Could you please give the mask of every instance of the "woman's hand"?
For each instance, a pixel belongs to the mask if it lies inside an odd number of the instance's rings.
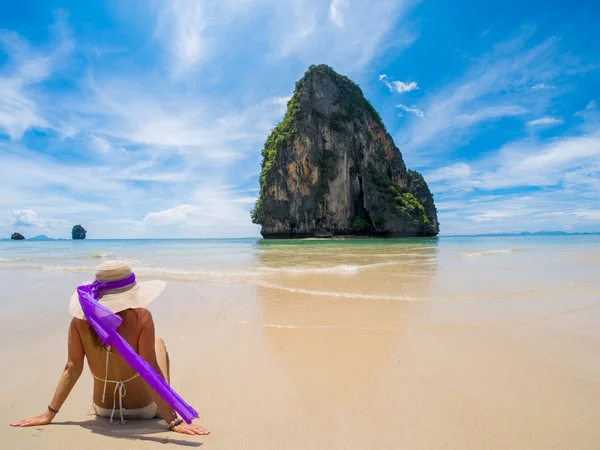
[[[15,427],[24,427],[45,425],[50,424],[54,418],[54,414],[49,411],[41,415],[22,420],[15,422],[10,424],[10,426]]]
[[[190,424],[182,423],[172,428],[173,431],[178,433],[192,435],[206,435],[211,434],[209,430],[200,426],[194,424]]]

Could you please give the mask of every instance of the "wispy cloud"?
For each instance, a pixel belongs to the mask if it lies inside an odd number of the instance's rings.
[[[527,122],[527,126],[532,127],[550,127],[559,125],[564,123],[564,120],[561,118],[546,116],[544,117]]]
[[[4,131],[13,140],[19,140],[29,128],[47,128],[51,125],[38,106],[35,92],[33,87],[50,76],[55,65],[71,51],[73,47],[60,14],[58,20],[52,28],[54,33],[56,42],[50,51],[43,51],[32,47],[16,33],[0,29],[0,45],[9,58],[8,62],[0,72],[0,132]]]
[[[402,104],[397,104],[396,107],[406,112],[412,113],[413,114],[419,117],[423,117],[424,115],[423,111],[421,110],[417,107],[413,105],[414,106],[409,106]]]
[[[412,152],[423,157],[425,151],[431,155],[443,150],[444,154],[476,136],[479,124],[493,120],[522,117],[542,112],[553,97],[559,94],[558,90],[548,88],[551,82],[568,72],[572,74],[588,69],[578,64],[568,53],[560,51],[558,40],[551,37],[538,44],[529,44],[533,30],[524,30],[520,35],[512,39],[495,45],[492,51],[474,59],[464,76],[452,82],[444,88],[425,97],[423,110],[427,113],[424,118],[410,122],[398,134],[398,140],[403,146],[409,158]]]
[[[456,183],[473,188],[490,191],[500,189],[523,187],[548,187],[561,185],[583,168],[600,172],[600,133],[590,136],[570,137],[543,142],[533,142],[529,140],[517,141],[506,145],[496,152],[469,163],[460,163],[437,169],[427,174],[427,179],[434,183],[442,183],[448,188],[438,187],[444,190],[453,190]],[[574,187],[575,179],[571,178],[570,186]]]
[[[427,181],[435,183],[442,181],[446,181],[455,182],[458,180],[468,178],[472,175],[472,169],[468,164],[464,163],[456,163],[451,165],[442,167],[438,169],[427,174]]]
[[[535,91],[549,89],[554,89],[554,86],[544,83],[538,83],[531,86],[531,90]]]
[[[232,185],[222,185],[211,183],[205,183],[198,186],[190,197],[191,203],[178,205],[164,210],[148,213],[143,220],[144,224],[149,224],[157,226],[169,225],[178,227],[180,232],[184,230],[189,235],[194,229],[200,230],[210,236],[219,233],[227,235],[249,235],[257,233],[257,228],[248,221],[249,211],[256,198]],[[212,230],[208,227],[217,227],[217,223],[219,230]]]
[[[329,17],[334,24],[340,28],[344,26],[344,19],[343,17],[344,11],[349,5],[349,0],[331,0],[330,6]]]
[[[445,224],[444,233],[459,233],[460,214],[468,214],[473,221],[484,224],[488,229],[491,223],[507,231],[516,231],[542,229],[568,229],[576,226],[579,218],[585,217],[590,220],[596,216],[585,213],[596,208],[600,197],[600,129],[595,135],[580,137],[569,137],[546,142],[518,141],[508,144],[493,154],[468,163],[458,163],[428,172],[425,176],[440,202],[441,221]],[[507,220],[519,216],[518,224],[522,230],[505,228],[511,224]],[[483,232],[486,228],[472,227],[469,232]],[[526,196],[518,192],[525,188],[531,191]]]
[[[330,65],[343,73],[351,73],[362,68],[376,56],[384,51],[390,44],[384,38],[395,23],[401,22],[415,3],[409,0],[379,0],[375,6],[370,0],[333,0],[329,2],[318,0],[294,0],[284,2],[272,0],[268,2],[274,11],[270,25],[270,37],[275,49],[274,55],[278,58],[294,58],[306,65],[322,62]],[[405,31],[394,36],[394,44],[399,50],[407,46],[415,39],[412,33]]]
[[[205,50],[205,42],[206,38],[203,33],[207,25],[207,20],[204,2],[192,0],[170,0],[163,3],[158,12],[156,31],[156,36],[163,44],[167,52],[172,56],[174,73],[184,72],[194,67],[200,60]]]

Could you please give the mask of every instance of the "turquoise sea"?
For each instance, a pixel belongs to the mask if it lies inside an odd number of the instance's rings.
[[[321,240],[202,239],[11,241],[0,241],[0,270],[31,270],[93,274],[95,265],[109,259],[122,259],[130,261],[139,277],[144,277],[215,283],[244,283],[273,286],[285,279],[286,289],[300,289],[322,296],[334,292],[340,295],[395,299],[464,298],[505,295],[522,296],[564,291],[582,283],[599,288],[597,277],[600,264],[600,235],[568,235],[562,236],[448,237],[421,239],[343,239]]]

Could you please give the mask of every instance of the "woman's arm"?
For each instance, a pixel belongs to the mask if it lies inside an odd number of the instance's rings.
[[[73,319],[70,325],[68,335],[68,359],[53,397],[47,411],[41,415],[10,424],[14,427],[23,427],[50,424],[56,415],[50,408],[53,408],[58,411],[62,406],[81,374],[83,369],[85,355],[80,335],[76,325],[76,319]]]
[[[164,379],[166,379],[157,361],[155,346],[155,326],[150,312],[146,310],[142,318],[142,329],[139,339],[139,355],[148,362],[155,371]],[[173,409],[154,389],[150,388],[159,410],[163,417],[168,423],[177,418],[177,414]],[[183,423],[174,427],[173,430],[180,433],[194,435],[205,435],[209,434],[209,430],[196,425]]]

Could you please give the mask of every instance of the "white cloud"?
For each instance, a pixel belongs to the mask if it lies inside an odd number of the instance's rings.
[[[234,107],[223,104],[219,98],[208,98],[201,103],[189,98],[188,93],[175,90],[156,91],[155,85],[142,79],[132,80],[98,79],[92,78],[86,81],[86,89],[91,95],[83,102],[69,99],[63,100],[69,112],[68,118],[71,126],[78,130],[91,134],[92,147],[100,154],[121,151],[125,145],[142,146],[154,155],[177,155],[188,160],[189,165],[215,165],[220,166],[231,165],[260,146],[277,121],[282,118],[289,96],[274,97],[246,106],[239,104]],[[111,141],[117,141],[119,145],[114,145]],[[221,115],[216,115],[214,111],[219,111]]]
[[[493,220],[498,219],[511,218],[520,215],[526,214],[526,212],[520,209],[515,210],[493,211],[488,211],[482,214],[472,216],[471,219],[477,222],[484,222]]]
[[[193,0],[170,0],[165,2],[159,11],[156,30],[156,35],[161,41],[173,58],[173,70],[177,73],[184,72],[194,67],[200,60],[205,49],[205,39],[203,33],[207,25],[206,13],[204,9],[204,2]]]
[[[400,81],[388,81],[387,75],[383,74],[379,76],[379,80],[387,86],[390,92],[403,93],[409,92],[414,90],[418,90],[419,88],[417,83],[413,81],[407,83]]]
[[[28,209],[24,209],[20,210],[12,210],[13,218],[13,224],[18,228],[24,227],[29,228],[38,228],[42,229],[47,226],[47,222],[38,216],[34,210]]]
[[[600,153],[600,135],[584,137],[572,137],[554,140],[547,143],[535,144],[524,142],[511,144],[500,150],[496,158],[499,163],[497,170],[485,172],[480,175],[479,187],[485,189],[496,189],[505,187],[526,186],[556,186],[563,182],[566,175],[583,166],[593,165],[598,168]]]
[[[217,234],[250,236],[257,234],[257,226],[251,224],[249,218],[249,212],[257,197],[248,195],[248,191],[241,191],[234,186],[223,185],[207,182],[197,186],[189,199],[191,203],[179,205],[160,211],[148,213],[143,220],[144,225],[168,226],[177,227],[177,231],[187,234],[202,232],[213,236]]]
[[[329,17],[332,22],[338,27],[344,27],[344,23],[343,10],[349,7],[349,0],[331,0],[330,6]]]
[[[417,83],[415,82],[411,82],[405,83],[401,81],[392,81],[391,84],[391,90],[396,92],[399,93],[403,93],[408,92],[419,89]]]
[[[185,222],[189,217],[190,213],[196,210],[196,208],[189,204],[183,204],[164,210],[156,212],[152,212],[146,215],[143,220],[145,222],[152,222],[160,224],[169,224]]]
[[[527,122],[527,126],[532,127],[550,127],[559,125],[564,123],[564,119],[547,116],[544,117]]]
[[[469,164],[459,163],[426,173],[425,178],[435,186],[437,191],[450,192],[458,187],[490,191],[502,189],[525,187],[546,187],[567,185],[571,188],[585,185],[589,187],[594,184],[600,194],[600,183],[594,183],[600,173],[600,133],[592,136],[563,138],[545,142],[538,142],[527,140],[510,143],[491,155]]]
[[[268,6],[269,14],[272,18],[270,25],[270,41],[274,48],[274,57],[279,58],[293,58],[307,65],[319,63],[328,64],[338,71],[346,74],[359,70],[393,43],[384,39],[392,27],[403,19],[415,2],[408,0],[379,0],[375,3],[369,0],[334,0],[330,2],[319,0],[292,0],[285,2],[277,0],[264,1]],[[404,48],[415,40],[407,25],[404,30],[395,34],[393,44],[398,51]]]
[[[538,90],[550,89],[554,89],[554,86],[544,83],[538,83],[531,86],[531,90],[535,91]]]
[[[401,104],[397,104],[396,107],[406,112],[407,112],[417,115],[415,116],[423,117],[424,115],[423,111],[413,105],[412,107],[410,106],[405,105]]]
[[[451,165],[442,167],[430,173],[426,174],[426,181],[433,183],[443,181],[455,181],[466,178],[470,177],[472,173],[472,169],[468,164],[464,163],[456,163]]]
[[[485,121],[507,117],[512,117],[524,114],[528,111],[524,108],[517,105],[507,105],[503,106],[495,106],[485,107],[474,112],[470,113],[461,114],[455,117],[455,126],[460,127],[467,128],[475,124]]]
[[[93,150],[98,154],[103,157],[119,158],[121,161],[123,158],[127,158],[127,150],[121,146],[116,145],[105,138],[91,134],[90,133],[89,138],[92,150]]]
[[[186,0],[156,1],[150,3],[156,24],[155,38],[170,57],[170,70],[181,80],[192,70],[201,68],[202,63],[213,61],[226,52],[230,54],[246,43],[233,36],[250,34],[268,45],[267,57],[277,60],[284,59],[301,62],[305,66],[321,63],[329,64],[340,72],[349,73],[358,70],[391,45],[398,49],[405,47],[414,41],[414,35],[407,24],[400,32],[396,32],[393,41],[383,39],[393,26],[398,23],[417,2],[413,0],[379,0],[375,4],[368,0],[287,0]],[[138,16],[144,13],[127,6],[120,6],[127,14]]]

